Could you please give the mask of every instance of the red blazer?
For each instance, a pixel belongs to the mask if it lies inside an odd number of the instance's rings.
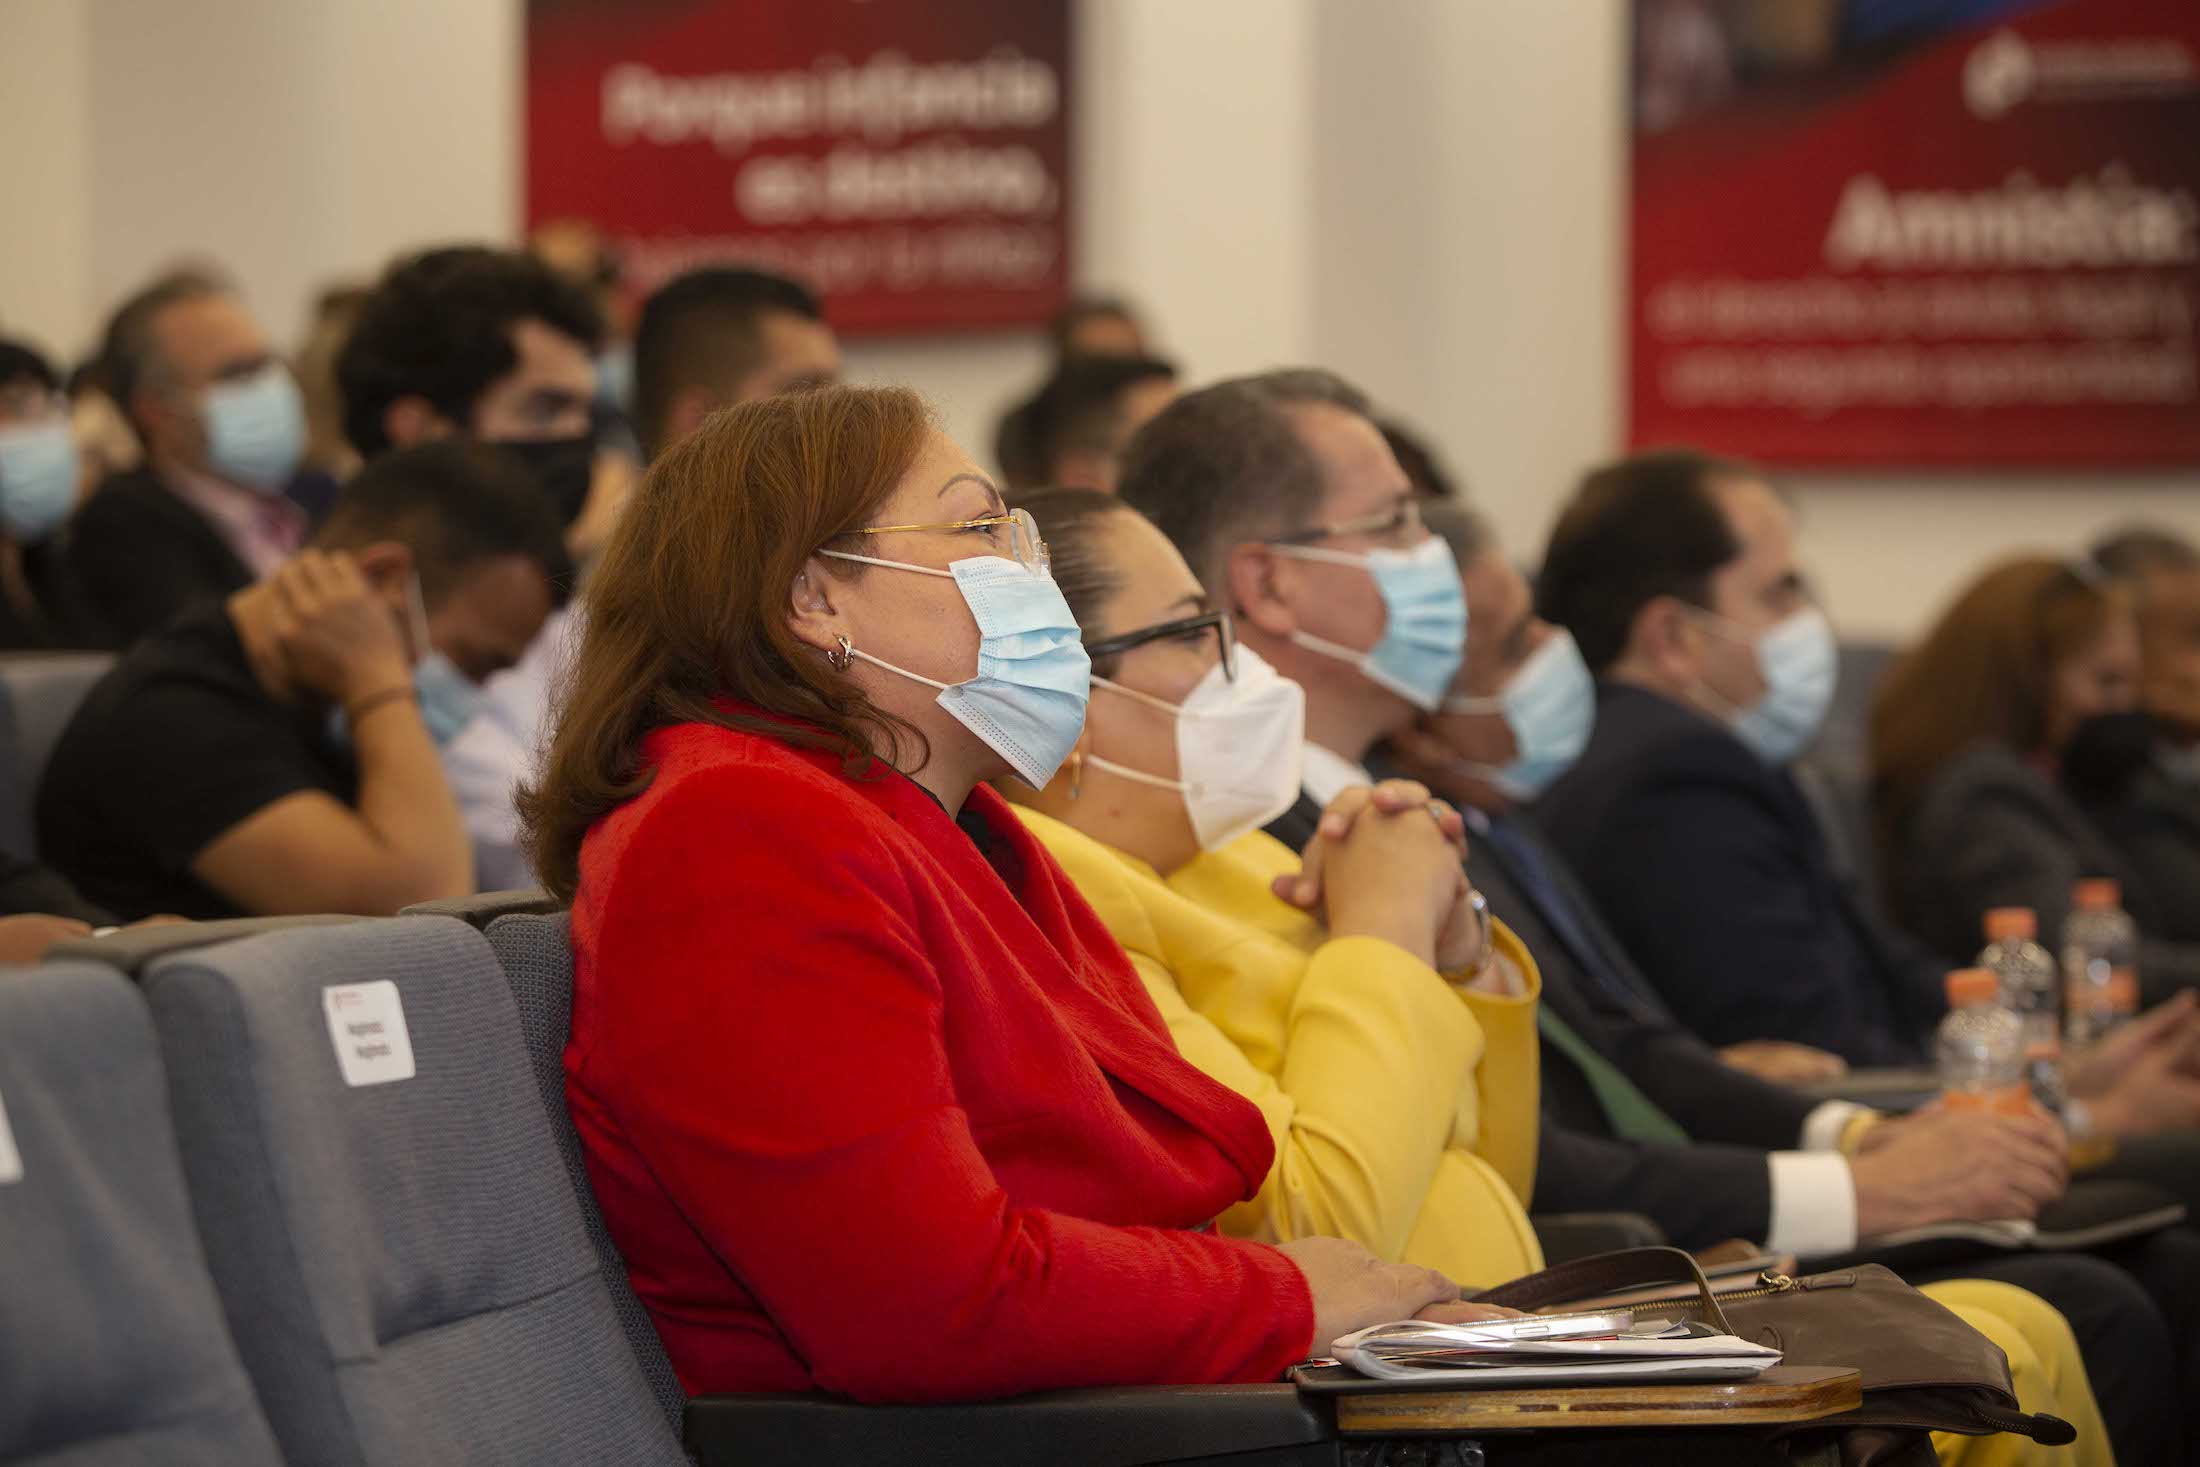
[[[1182,1060],[1124,955],[1060,869],[989,789],[975,791],[964,814],[985,820],[1009,882],[920,786],[892,772],[864,782],[841,774],[839,757],[693,723],[649,736],[654,783],[587,836],[573,918],[577,984],[566,1066],[568,1096],[602,1212],[684,1384],[691,1392],[825,1389],[866,1400],[967,1400],[1063,1386],[1270,1380],[1309,1351],[1313,1313],[1302,1275],[1274,1249],[1197,1230],[1260,1186],[1273,1155],[1259,1111]]]

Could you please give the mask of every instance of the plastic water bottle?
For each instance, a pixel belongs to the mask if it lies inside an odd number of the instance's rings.
[[[2135,925],[2120,906],[2120,886],[2113,880],[2096,878],[2078,881],[2073,888],[2073,908],[2063,932],[2063,972],[2065,988],[2066,1040],[2073,1047],[2095,1041],[2137,1014],[2139,999],[2136,963],[2138,940]]]
[[[2046,1108],[2060,1113],[2067,1097],[2061,1067],[2062,1043],[2059,971],[2053,957],[2037,941],[2037,914],[2028,907],[1996,908],[1985,913],[1984,930],[1987,943],[1977,959],[1977,966],[1994,972],[2000,983],[2000,1002],[2017,1015],[2023,1027],[2026,1071],[2034,1097]]]
[[[2026,1078],[2024,1028],[2019,1016],[2001,1003],[2001,980],[1989,969],[1977,968],[1954,971],[1947,977],[1948,1012],[1939,1029],[1936,1049],[1945,1105],[1954,1109],[2021,1115],[2029,1113],[2033,1101]]]

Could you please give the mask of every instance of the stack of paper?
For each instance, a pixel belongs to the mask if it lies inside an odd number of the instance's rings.
[[[1451,1388],[1531,1384],[1576,1384],[1624,1380],[1690,1381],[1752,1378],[1781,1361],[1781,1352],[1691,1323],[1645,1322],[1620,1335],[1557,1340],[1508,1338],[1473,1324],[1439,1324],[1411,1320],[1371,1327],[1337,1339],[1331,1347],[1337,1359],[1373,1379],[1422,1381]]]

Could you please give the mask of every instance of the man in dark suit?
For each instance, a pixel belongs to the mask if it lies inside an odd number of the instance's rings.
[[[1940,966],[1877,928],[1838,877],[1812,809],[1786,766],[1821,723],[1834,684],[1831,630],[1812,603],[1795,558],[1792,516],[1755,470],[1690,453],[1636,456],[1590,474],[1557,525],[1537,588],[1543,615],[1569,630],[1599,682],[1596,732],[1578,762],[1538,801],[1534,816],[1676,1017],[1717,1046],[1767,1037],[1814,1045],[1866,1066],[1917,1062],[1942,1008]]]
[[[211,275],[187,271],[166,276],[123,303],[109,324],[100,358],[107,384],[145,446],[145,460],[139,468],[115,476],[95,491],[74,520],[69,562],[101,619],[125,647],[156,631],[193,604],[214,601],[256,582],[301,548],[309,528],[307,512],[286,493],[303,458],[306,434],[302,396],[256,320],[232,290]]]

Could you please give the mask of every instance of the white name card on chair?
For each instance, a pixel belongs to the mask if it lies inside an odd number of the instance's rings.
[[[409,1079],[415,1076],[415,1061],[398,989],[394,981],[384,980],[366,983],[330,986],[324,989],[324,1007],[338,1062],[347,1086],[362,1087]]]

